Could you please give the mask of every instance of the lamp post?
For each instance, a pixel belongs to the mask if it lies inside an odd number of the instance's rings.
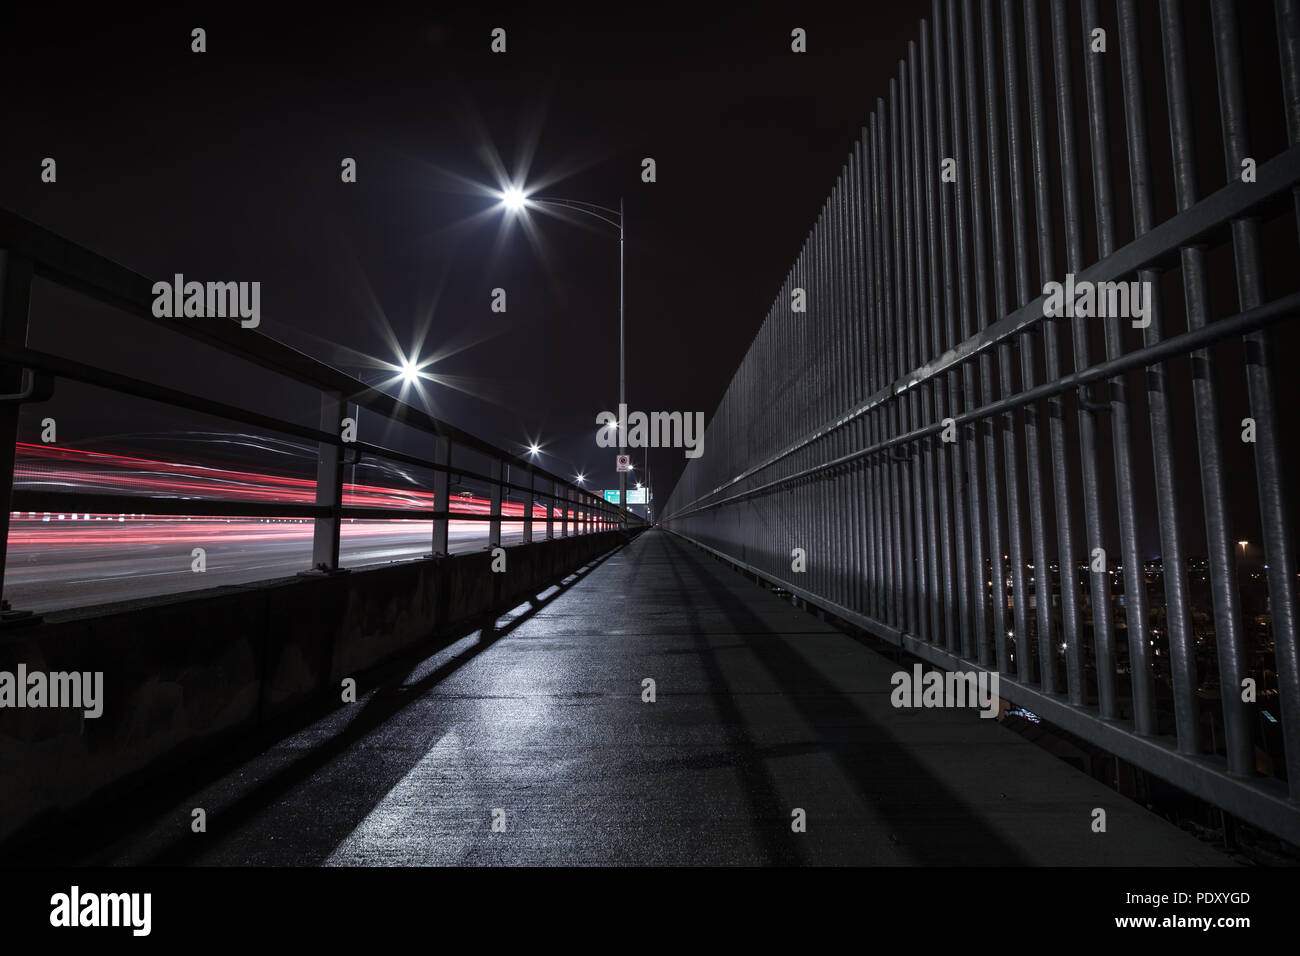
[[[562,208],[584,214],[615,227],[618,231],[619,251],[619,407],[620,413],[625,407],[625,269],[625,234],[623,204],[621,197],[617,210],[591,203],[555,197],[529,196],[519,187],[512,186],[501,192],[500,199],[509,212],[521,212],[531,205]],[[627,486],[626,472],[619,471],[619,481],[621,522],[623,527],[627,526]],[[626,422],[619,420],[619,455],[625,452]]]

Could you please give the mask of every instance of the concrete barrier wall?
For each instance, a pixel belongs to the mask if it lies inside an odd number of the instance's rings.
[[[312,703],[339,700],[342,680],[471,623],[487,612],[509,608],[620,544],[617,531],[508,547],[506,572],[492,573],[489,551],[412,562],[331,576],[305,576],[49,616],[47,621],[0,633],[0,671],[57,671],[103,672],[103,716],[85,719],[80,709],[0,707],[0,847],[26,838],[46,820],[74,810],[110,788],[119,790],[160,762],[183,755],[186,759],[249,734]]]

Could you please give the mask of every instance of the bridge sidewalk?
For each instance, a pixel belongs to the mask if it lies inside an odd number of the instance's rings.
[[[274,747],[84,862],[240,864],[868,864],[1225,865],[1229,859],[973,710],[897,710],[888,702],[895,663],[783,601],[666,532],[652,531],[488,630],[455,643],[330,716]],[[207,811],[207,833],[194,834],[190,825],[195,806]],[[1106,833],[1090,829],[1095,807],[1107,810]],[[806,833],[791,832],[792,811],[806,812]],[[641,700],[646,678],[655,681],[655,703]]]

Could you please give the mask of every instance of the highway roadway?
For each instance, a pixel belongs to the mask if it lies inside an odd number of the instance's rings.
[[[290,576],[311,567],[312,525],[310,521],[263,521],[247,519],[139,519],[81,518],[58,521],[14,517],[6,563],[4,596],[15,609],[45,612]],[[432,522],[385,522],[361,521],[344,523],[341,544],[341,564],[353,568],[419,558],[431,551]],[[487,522],[453,521],[449,528],[449,550],[454,554],[487,548]],[[522,543],[522,523],[502,524],[502,544]],[[193,570],[193,548],[203,548],[206,568],[202,573]],[[535,536],[545,535],[543,522],[534,527]]]
[[[196,518],[106,514],[11,512],[3,596],[14,609],[46,612],[285,577],[311,568],[313,523],[308,519]],[[269,503],[314,503],[315,479],[303,476],[314,461],[314,449],[252,435],[189,432],[165,436],[122,436],[129,448],[94,449],[19,443],[14,487],[25,490],[58,492],[75,502],[70,492],[133,494]],[[344,567],[354,568],[419,558],[431,551],[432,521],[347,520],[342,527],[340,558]],[[344,485],[344,505],[429,511],[436,505],[434,494],[400,468],[367,464]],[[449,527],[449,551],[459,553],[487,548],[488,523],[481,520],[452,520]],[[456,484],[450,490],[452,512],[487,516],[492,505],[483,491]],[[523,502],[503,502],[502,544],[523,542]],[[534,508],[535,535],[544,536],[545,504]],[[253,466],[264,461],[299,474],[274,473]],[[194,548],[204,548],[204,571],[194,571]],[[181,461],[169,458],[159,445],[188,452]],[[202,463],[203,456],[219,456],[225,460]]]

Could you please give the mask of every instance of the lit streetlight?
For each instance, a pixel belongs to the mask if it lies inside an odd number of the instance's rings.
[[[595,204],[562,198],[530,196],[518,185],[509,185],[499,193],[502,206],[511,214],[524,214],[530,206],[559,208],[583,214],[615,227],[618,231],[620,256],[619,335],[620,362],[619,375],[619,409],[625,408],[625,382],[624,259],[625,237],[623,206],[622,199],[617,210]],[[623,527],[627,525],[626,472],[619,471],[620,508]],[[620,429],[619,455],[625,451],[625,432]]]

